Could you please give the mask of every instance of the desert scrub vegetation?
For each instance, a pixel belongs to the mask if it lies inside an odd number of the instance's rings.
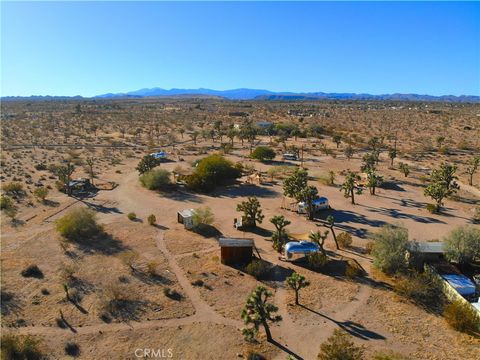
[[[39,279],[42,279],[44,276],[43,272],[41,270],[37,265],[33,264],[31,264],[21,271],[21,275],[24,277],[31,277]]]
[[[472,263],[475,259],[480,257],[480,229],[473,226],[459,226],[451,231],[444,239],[445,245],[445,255],[448,260],[456,263],[462,266]]]
[[[126,284],[111,283],[104,287],[100,302],[101,317],[105,322],[105,319],[116,319],[121,321],[134,320],[138,320],[141,313],[147,302],[139,300],[134,290],[130,285]]]
[[[136,213],[132,212],[130,212],[127,214],[127,218],[132,221],[136,220],[137,218],[137,217]]]
[[[147,219],[148,224],[152,226],[156,225],[156,218],[154,214],[152,214],[148,216]]]
[[[164,169],[157,169],[151,170],[146,172],[141,175],[139,179],[142,186],[150,190],[163,190],[167,188],[171,183],[171,176],[169,171]]]
[[[258,279],[262,279],[267,273],[269,269],[266,262],[263,261],[255,258],[250,263],[246,265],[245,270],[245,272],[254,277],[258,280]]]
[[[320,348],[320,352],[318,355],[318,360],[361,360],[365,359],[364,354],[364,348],[360,346],[356,346],[351,339],[351,336],[346,333],[346,332],[336,329],[333,334],[325,342],[321,344]]]
[[[351,234],[346,232],[343,232],[337,235],[337,237],[338,245],[342,248],[349,248],[352,244],[353,240]]]
[[[390,275],[396,273],[405,271],[408,266],[405,255],[408,244],[408,230],[404,227],[393,225],[385,225],[373,234],[373,245],[372,254],[374,258],[373,264],[382,271]]]
[[[270,161],[276,156],[275,152],[272,148],[265,146],[259,146],[252,152],[251,157],[258,160],[263,162]]]
[[[78,242],[83,240],[87,240],[103,233],[103,227],[97,223],[96,217],[95,213],[91,210],[83,208],[80,208],[71,210],[65,215],[56,221],[56,229],[63,237],[70,241]]]
[[[221,185],[239,177],[241,174],[240,170],[231,162],[220,155],[216,154],[205,157],[197,163],[197,164],[194,174],[187,178],[187,186],[194,191],[207,192],[212,191],[217,185]]]
[[[426,271],[422,273],[414,271],[407,275],[399,278],[394,286],[395,291],[400,295],[410,300],[416,304],[426,309],[440,314],[446,301],[445,297],[443,293],[441,280],[431,273]]]
[[[22,336],[7,334],[1,336],[1,359],[4,360],[40,360],[46,358],[40,348],[40,341],[30,336]]]
[[[480,317],[476,311],[471,306],[464,302],[461,302],[457,300],[447,305],[443,311],[443,315],[447,322],[450,326],[458,331],[473,334],[477,334],[477,337],[480,332]]]

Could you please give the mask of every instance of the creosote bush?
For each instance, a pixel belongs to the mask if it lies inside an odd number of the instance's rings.
[[[445,302],[445,299],[442,290],[442,285],[440,280],[432,274],[427,272],[420,273],[416,272],[412,272],[407,276],[403,277],[397,281],[394,287],[395,291],[400,295],[409,299],[415,303],[427,309],[435,311],[441,311]]]
[[[343,232],[337,235],[337,239],[339,246],[343,248],[347,248],[351,246],[353,241],[352,238],[351,234],[346,232]]]
[[[480,332],[480,317],[476,311],[472,307],[465,303],[458,301],[456,301],[447,305],[444,310],[443,315],[450,326],[459,331],[467,333],[476,333]]]
[[[128,219],[132,221],[136,219],[137,218],[136,213],[132,212],[131,212],[127,214]]]
[[[364,360],[364,347],[356,346],[351,339],[351,336],[346,333],[346,332],[336,329],[333,335],[328,338],[325,342],[321,344],[320,351],[318,355],[318,360]]]
[[[326,255],[320,252],[315,252],[307,255],[307,259],[309,266],[316,270],[320,269],[325,266],[328,262],[328,259]]]
[[[154,226],[156,223],[156,218],[154,214],[152,214],[148,216],[147,220],[149,225]]]
[[[249,275],[253,276],[257,279],[261,279],[268,272],[268,268],[265,262],[262,261],[258,259],[254,259],[246,266],[245,270]]]
[[[38,360],[46,358],[42,352],[39,347],[39,341],[34,338],[30,336],[24,336],[12,335],[8,334],[1,337],[1,360],[17,360],[15,359],[24,360]]]
[[[64,216],[57,220],[56,225],[57,231],[65,238],[71,241],[83,241],[95,236],[102,234],[103,230],[102,226],[97,223],[95,213],[91,210],[83,208],[78,208],[70,211]]]
[[[162,190],[167,188],[171,183],[171,177],[170,172],[164,169],[154,169],[156,170],[151,170],[141,175],[139,179],[142,186],[150,190]]]

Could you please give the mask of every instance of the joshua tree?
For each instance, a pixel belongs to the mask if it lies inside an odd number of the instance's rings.
[[[345,157],[349,160],[353,157],[354,151],[353,147],[350,145],[348,145],[345,149],[344,151]]]
[[[338,243],[334,229],[335,221],[334,217],[332,215],[328,215],[326,219],[326,221],[324,225],[329,228],[332,233],[333,238],[336,246],[337,250],[339,250],[339,246]]]
[[[326,256],[326,252],[324,248],[324,243],[328,235],[329,231],[327,230],[326,229],[323,233],[323,234],[319,231],[314,232],[312,231],[309,236],[309,238],[310,240],[318,245],[322,254],[325,256]]]
[[[247,201],[244,201],[237,205],[237,211],[240,211],[244,213],[245,224],[248,226],[255,227],[257,222],[262,223],[264,216],[261,209],[260,203],[256,197],[248,197]]]
[[[160,164],[160,161],[151,155],[145,155],[141,160],[137,166],[136,169],[140,174],[143,174],[151,170]]]
[[[307,188],[308,173],[306,170],[297,168],[293,174],[285,179],[283,185],[284,195],[290,197],[294,198],[298,201],[301,201],[300,195],[303,189]]]
[[[404,163],[401,162],[399,165],[400,171],[404,174],[405,178],[406,176],[407,178],[410,172],[410,168],[408,164]]]
[[[272,340],[269,324],[269,322],[278,322],[282,320],[281,316],[274,314],[278,311],[278,307],[273,304],[268,302],[268,299],[273,295],[263,286],[257,286],[247,299],[244,309],[242,311],[242,318],[244,321],[245,325],[252,325],[252,327],[243,329],[242,332],[247,340],[253,340],[258,332],[261,324],[264,328],[268,342]]]
[[[96,159],[93,157],[87,157],[86,162],[86,163],[88,167],[88,171],[91,181],[92,185],[94,185],[93,181],[95,173],[94,172],[93,166],[94,166]]]
[[[293,272],[290,276],[286,278],[286,281],[287,285],[295,291],[295,304],[299,306],[299,292],[301,289],[306,287],[310,285],[310,281],[306,280],[304,276],[295,272]]]
[[[329,177],[329,184],[333,186],[335,183],[335,172],[332,170],[330,170],[328,175]]]
[[[179,130],[180,135],[181,133],[181,138],[183,139],[185,131],[185,130],[182,126]]]
[[[367,173],[371,170],[375,170],[375,165],[377,161],[377,158],[378,154],[374,152],[370,153],[368,153],[364,155],[362,159],[363,161],[363,163],[361,167],[361,171]]]
[[[58,167],[57,172],[59,179],[64,185],[66,188],[67,193],[70,197],[71,193],[71,189],[70,186],[71,176],[73,173],[75,169],[74,165],[69,162],[66,165]]]
[[[397,156],[397,150],[394,148],[390,148],[388,153],[389,157],[391,160],[391,167],[393,167],[393,164],[394,160]]]
[[[383,181],[383,177],[376,174],[374,170],[369,170],[367,174],[367,184],[366,184],[370,191],[370,195],[375,195],[376,188],[381,185]]]
[[[316,187],[312,186],[307,186],[299,193],[300,200],[304,202],[306,207],[307,215],[307,216],[309,220],[313,220],[315,214],[315,210],[314,201],[318,196],[318,191]]]
[[[276,231],[272,236],[273,245],[274,249],[280,252],[282,249],[285,242],[287,238],[287,235],[285,231],[285,227],[292,223],[291,222],[281,215],[277,215],[270,219],[270,222],[275,226],[276,230]]]
[[[336,135],[333,136],[333,142],[337,143],[336,144],[337,149],[338,148],[340,144],[342,139],[341,135],[336,134]]]
[[[194,143],[194,145],[197,145],[197,140],[199,133],[198,131],[192,131],[194,132],[190,133],[190,137]]]
[[[432,171],[431,178],[431,182],[439,182],[443,183],[447,190],[450,191],[452,190],[454,192],[459,189],[458,184],[454,181],[459,178],[455,174],[457,167],[456,165],[452,165],[445,163],[440,164],[440,169],[436,169]]]
[[[234,140],[238,133],[234,128],[230,128],[226,134],[229,139],[230,139],[232,147],[234,146]]]
[[[360,195],[362,193],[362,189],[357,187],[355,183],[359,178],[358,174],[354,172],[348,171],[347,175],[344,182],[341,186],[340,191],[343,191],[346,198],[351,198],[351,203],[355,205],[355,201],[354,194]]]
[[[473,184],[473,176],[478,168],[480,164],[480,155],[477,155],[470,159],[467,166],[466,171],[469,176],[469,185],[472,186]]]

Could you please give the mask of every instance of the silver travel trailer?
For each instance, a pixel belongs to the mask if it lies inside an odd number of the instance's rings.
[[[313,242],[306,241],[302,241],[298,242],[295,241],[286,243],[284,250],[284,256],[286,261],[293,261],[304,258],[309,254],[318,252],[320,250],[319,245]]]
[[[315,200],[314,199],[313,204],[315,211],[325,210],[329,209],[329,202],[327,198],[325,197],[321,197]],[[307,206],[306,206],[305,202],[299,202],[298,205],[297,212],[300,214],[306,214],[307,210]]]

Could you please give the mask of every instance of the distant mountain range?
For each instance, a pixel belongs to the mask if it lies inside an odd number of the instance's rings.
[[[233,100],[336,100],[372,100],[395,101],[420,101],[429,102],[433,101],[442,102],[467,102],[480,103],[480,96],[466,95],[457,96],[449,95],[437,96],[413,94],[387,94],[379,95],[348,93],[329,93],[317,92],[305,93],[283,92],[274,92],[266,90],[244,88],[228,90],[215,90],[202,88],[196,89],[177,89],[175,88],[168,90],[160,88],[147,88],[124,93],[108,93],[92,97],[95,98],[103,99],[124,98],[166,97],[192,97],[196,96],[209,97],[218,97]],[[30,97],[2,97],[2,100],[14,100],[29,99],[33,100],[76,99],[84,99],[80,96],[71,97],[59,96],[32,96]]]

